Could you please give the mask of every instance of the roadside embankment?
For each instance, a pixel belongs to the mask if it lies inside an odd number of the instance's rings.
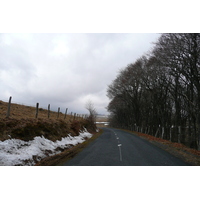
[[[1,150],[0,155],[0,165],[8,166],[17,165],[34,165],[39,162],[45,158],[58,154],[79,144],[83,142],[92,137],[92,136],[96,131],[96,126],[86,119],[72,120],[67,121],[60,119],[39,119],[28,118],[24,119],[8,118],[2,118],[0,121],[0,146]]]

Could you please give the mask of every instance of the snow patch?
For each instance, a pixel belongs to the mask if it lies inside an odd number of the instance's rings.
[[[76,145],[85,141],[85,138],[89,138],[93,135],[85,131],[81,133],[77,136],[73,137],[69,134],[68,137],[62,138],[62,140],[58,140],[54,142],[43,137],[35,137],[34,140],[29,141],[25,141],[17,139],[9,139],[4,141],[0,141],[0,165],[3,166],[25,165],[34,165],[35,161],[39,161],[44,158],[48,156],[51,156],[57,154],[61,152],[59,149],[64,149],[70,147],[70,145]]]

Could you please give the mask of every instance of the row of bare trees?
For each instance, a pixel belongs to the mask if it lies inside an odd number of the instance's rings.
[[[110,113],[110,123],[113,127],[124,128],[134,130],[138,127],[145,132],[149,134],[159,136],[158,132],[158,128],[161,127],[162,137],[175,142],[181,142],[191,147],[196,148],[199,146],[200,135],[200,34],[196,33],[183,33],[179,34],[174,33],[170,34],[161,34],[152,51],[138,59],[137,61],[128,65],[125,69],[121,70],[117,77],[108,87],[107,94],[110,99],[108,110]],[[174,129],[172,135],[171,128]],[[181,129],[186,131],[180,132]]]

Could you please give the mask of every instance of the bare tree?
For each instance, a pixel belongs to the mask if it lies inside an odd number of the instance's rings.
[[[160,136],[161,132],[157,127],[162,127],[162,138],[171,140],[175,142],[180,141],[179,135],[183,136],[180,142],[187,142],[191,144],[190,146],[196,148],[200,143],[200,34],[190,34],[184,33],[180,34],[174,33],[172,34],[162,34],[155,46],[148,56],[139,58],[136,62],[130,64],[120,72],[114,81],[108,86],[107,95],[111,100],[107,108],[110,113],[110,125],[117,127],[129,129],[133,130],[136,127],[145,130],[149,134]],[[180,134],[180,127],[188,127],[189,129],[187,135],[182,130]],[[170,131],[170,127],[175,127],[176,129],[172,135]]]
[[[156,56],[163,64],[163,65],[169,69],[169,73],[172,78],[170,86],[171,90],[171,94],[175,102],[174,106],[175,110],[175,125],[179,126],[186,125],[193,128],[189,135],[192,139],[196,148],[199,143],[200,137],[198,133],[200,130],[200,34],[194,33],[174,33],[172,34],[162,34],[158,41],[154,52]]]
[[[96,121],[96,119],[97,113],[95,108],[94,105],[91,100],[88,100],[86,103],[85,108],[89,111],[89,115],[88,119],[93,123],[97,122]]]

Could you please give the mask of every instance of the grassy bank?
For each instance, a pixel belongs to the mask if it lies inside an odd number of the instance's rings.
[[[48,118],[48,110],[40,108],[39,111],[38,118],[35,118],[35,109],[34,107],[16,104],[11,103],[10,117],[6,119],[6,115],[8,103],[0,101],[0,141],[2,141],[13,138],[14,139],[20,139],[26,141],[33,140],[34,137],[39,136],[43,136],[47,139],[54,141],[59,140],[63,137],[67,137],[69,133],[73,136],[77,136],[81,130],[82,132],[85,127],[89,132],[96,132],[96,126],[86,119],[79,117],[74,118],[73,116],[67,115],[65,119],[65,115],[63,113],[59,113],[59,119],[58,117],[58,113],[51,111],[50,114],[50,118]]]
[[[68,115],[65,118],[65,114],[59,113],[59,119],[57,113],[51,111],[49,119],[48,116],[48,109],[41,109],[37,118],[34,117],[35,108],[33,107],[16,104],[11,104],[11,112],[10,117],[7,118],[6,115],[7,103],[0,101],[0,140],[4,148],[4,155],[2,151],[2,156],[6,159],[6,155],[10,156],[9,154],[9,150],[5,150],[6,148],[5,144],[6,140],[11,141],[8,139],[17,139],[28,142],[33,140],[38,136],[49,140],[53,142],[60,141],[62,140],[62,138],[79,136],[79,134],[86,131],[92,134],[94,136],[89,140],[91,141],[98,136],[96,125],[88,118],[84,119],[81,117],[76,117]],[[87,145],[87,136],[84,143],[77,146],[70,145],[65,148],[60,148],[61,153],[58,155],[51,156],[51,158],[48,158],[50,154],[47,151],[47,156],[45,160],[40,160],[40,163],[35,163],[38,165],[54,165],[58,163],[57,161],[63,160],[63,156],[67,155],[67,157],[74,155]],[[22,147],[10,147],[13,148],[18,148],[22,149]],[[13,152],[13,156],[15,157],[15,152]],[[35,158],[34,161],[38,161]],[[36,157],[38,155],[33,155]]]

